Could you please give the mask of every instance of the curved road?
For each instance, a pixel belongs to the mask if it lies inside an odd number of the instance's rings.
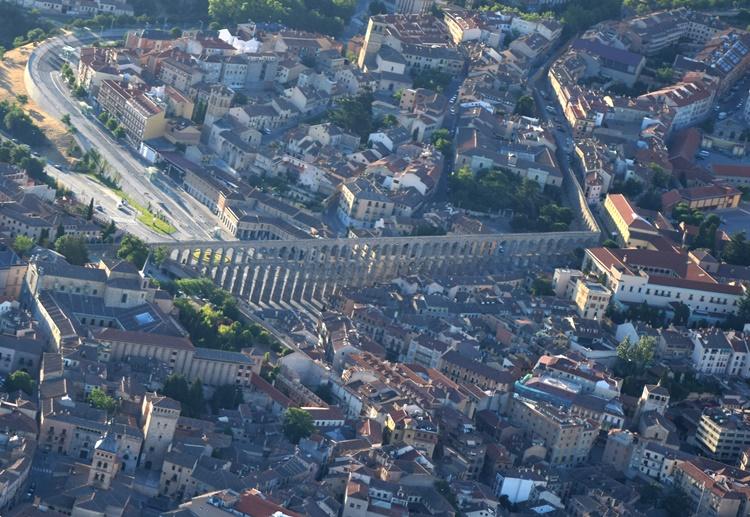
[[[84,115],[78,102],[70,97],[59,73],[62,60],[59,54],[63,46],[79,47],[97,39],[96,34],[80,38],[71,35],[49,39],[42,44],[30,55],[28,68],[31,84],[26,85],[30,95],[39,106],[52,117],[60,118],[65,114],[69,114],[73,125],[78,131],[75,137],[82,149],[96,148],[119,175],[122,189],[145,206],[150,203],[153,207],[164,212],[177,231],[167,238],[178,240],[200,240],[212,238],[211,231],[216,225],[216,218],[209,209],[180,189],[174,189],[164,182],[153,183],[144,171],[149,166],[133,150],[122,145],[114,139],[94,120]],[[117,199],[110,190],[96,182],[76,174],[68,174],[51,166],[48,171],[77,194],[83,203],[92,197],[102,206],[103,215],[116,221],[118,226],[148,241],[164,241],[165,236],[136,221],[134,214],[117,209]],[[116,38],[123,36],[124,30],[106,31],[105,36]]]

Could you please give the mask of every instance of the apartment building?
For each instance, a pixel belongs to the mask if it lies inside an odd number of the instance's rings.
[[[599,424],[590,419],[573,416],[569,411],[545,402],[531,400],[514,394],[511,403],[509,415],[512,422],[522,427],[533,438],[541,438],[544,442],[544,446],[546,450],[546,460],[556,466],[571,467],[584,463],[587,459],[594,442],[599,432]]]
[[[741,452],[750,447],[750,412],[743,409],[733,409],[721,407],[719,408],[707,408],[702,414],[696,430],[695,439],[703,454],[713,459],[727,463],[733,464],[739,459]]]
[[[111,61],[110,50],[94,47],[85,47],[80,49],[80,56],[78,64],[76,82],[95,96],[103,80],[119,80],[120,74],[118,68]]]
[[[719,282],[697,264],[691,261],[686,253],[680,250],[664,250],[591,248],[586,250],[582,270],[587,270],[606,278],[605,285],[613,292],[612,299],[621,304],[637,304],[644,303],[670,311],[672,302],[682,302],[690,308],[692,320],[704,318],[711,321],[722,321],[728,316],[737,312],[739,303],[745,291],[741,285]]]
[[[740,510],[746,506],[750,497],[750,490],[748,486],[750,479],[750,472],[742,470],[723,463],[705,458],[695,457],[681,463],[675,467],[673,478],[675,486],[682,490],[686,494],[689,511],[696,515],[716,517],[732,517],[745,514]]]
[[[712,375],[739,377],[745,379],[750,378],[750,336],[732,331],[725,332],[714,329],[713,330],[691,331],[690,338],[693,347],[692,354],[693,365],[697,372]]]
[[[674,111],[671,131],[677,131],[701,123],[712,113],[716,92],[716,81],[708,77],[704,79],[700,77],[689,77],[688,79],[641,96],[644,98],[657,99]]]
[[[451,350],[442,355],[439,362],[438,369],[450,379],[456,382],[467,382],[478,387],[483,390],[489,390],[505,392],[511,391],[511,385],[516,380],[516,376],[511,372],[497,369],[471,359],[454,350]]]
[[[373,228],[376,222],[393,215],[395,208],[395,202],[386,195],[376,185],[366,178],[351,178],[341,183],[337,215],[340,221],[347,227],[364,228]]]
[[[97,102],[102,110],[108,112],[124,129],[127,137],[130,142],[137,145],[144,141],[164,136],[166,128],[165,110],[152,100],[141,90],[124,86],[113,80],[104,80],[101,84],[97,98]]]
[[[597,282],[579,278],[576,283],[576,287],[574,295],[574,300],[579,316],[585,319],[601,320],[603,317],[608,305],[612,294],[609,289]]]

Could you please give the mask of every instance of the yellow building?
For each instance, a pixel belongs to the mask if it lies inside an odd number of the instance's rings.
[[[604,205],[605,211],[619,238],[621,244],[628,245],[633,231],[654,235],[658,235],[658,231],[654,228],[652,224],[638,214],[636,210],[630,203],[626,197],[621,194],[608,194],[605,200]]]
[[[574,300],[579,316],[585,319],[601,320],[605,312],[612,294],[610,290],[599,283],[579,278],[576,283],[576,287]]]

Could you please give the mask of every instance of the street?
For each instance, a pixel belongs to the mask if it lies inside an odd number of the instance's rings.
[[[66,114],[70,115],[71,125],[77,128],[75,139],[83,151],[95,148],[119,175],[122,190],[144,205],[164,206],[170,223],[176,228],[176,232],[169,236],[152,230],[136,220],[133,213],[130,217],[117,209],[118,198],[106,187],[88,178],[53,167],[48,167],[48,172],[74,191],[81,203],[86,203],[93,197],[96,203],[101,205],[106,215],[115,220],[118,226],[148,241],[212,239],[212,230],[216,225],[216,218],[208,208],[181,190],[176,192],[166,184],[154,185],[145,172],[148,165],[131,149],[118,142],[94,121],[82,112],[79,102],[70,98],[59,72],[62,61],[59,53],[64,45],[78,47],[94,40],[97,36],[88,36],[80,40],[74,36],[52,38],[39,46],[29,59],[28,69],[32,84],[27,84],[30,96],[51,116],[59,118]],[[119,37],[124,33],[120,31],[111,31],[110,37]]]

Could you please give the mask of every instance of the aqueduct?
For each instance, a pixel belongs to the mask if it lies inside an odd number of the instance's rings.
[[[341,286],[364,286],[389,281],[401,275],[419,273],[437,277],[448,275],[457,276],[499,272],[538,265],[555,265],[565,262],[576,248],[597,245],[600,232],[578,231],[579,232],[458,235],[419,237],[383,237],[379,238],[241,241],[171,242],[153,244],[168,250],[169,264],[210,278],[218,285],[242,299],[255,304],[323,299]]]

